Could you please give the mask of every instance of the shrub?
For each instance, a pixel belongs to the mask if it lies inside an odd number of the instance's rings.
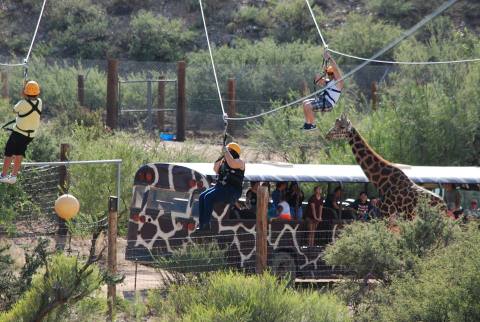
[[[409,275],[395,278],[390,286],[380,289],[370,296],[358,319],[362,321],[369,321],[373,320],[390,321],[476,321],[480,320],[480,311],[477,300],[480,295],[480,278],[478,274],[478,264],[480,260],[480,252],[477,246],[480,241],[480,234],[477,225],[471,225],[465,233],[451,245],[439,250],[432,256],[427,258],[423,261],[419,262],[415,276]]]
[[[389,282],[393,275],[401,275],[406,272],[414,270],[416,261],[429,255],[436,250],[452,243],[458,233],[458,227],[439,210],[430,207],[426,201],[421,201],[417,207],[417,216],[411,221],[402,220],[398,219],[399,234],[393,233],[387,221],[374,221],[370,223],[355,222],[344,229],[335,243],[327,246],[325,258],[329,265],[341,265],[354,272],[354,279],[374,278]]]
[[[51,45],[51,54],[57,55],[59,54],[65,57],[90,58],[105,57],[107,52],[108,45],[107,38],[109,23],[108,19],[105,19],[106,13],[101,7],[93,3],[89,0],[68,0],[58,2],[55,6],[51,6],[46,12],[46,16],[44,20],[45,26],[49,31],[51,38],[50,47]]]
[[[181,273],[193,273],[198,274],[204,272],[214,271],[223,269],[226,265],[225,256],[225,250],[221,249],[216,243],[208,243],[204,244],[188,244],[185,248],[174,250],[171,256],[165,257],[156,257],[156,264],[158,268]]]
[[[287,281],[278,281],[274,276],[267,273],[260,276],[246,276],[238,273],[228,272],[222,272],[207,276],[205,281],[197,284],[191,284],[171,287],[165,300],[158,299],[159,292],[149,292],[149,302],[161,305],[157,309],[161,319],[168,321],[222,321],[226,320],[245,321],[350,321],[347,307],[340,304],[338,300],[332,296],[320,294],[312,291],[298,292],[287,287]]]
[[[77,258],[58,254],[52,257],[46,264],[47,268],[45,272],[38,272],[34,277],[30,289],[24,293],[20,300],[13,306],[11,310],[0,315],[1,321],[32,321],[38,319],[46,319],[46,321],[55,321],[64,314],[66,313],[67,305],[76,303],[100,287],[103,281],[103,277],[99,270],[96,266],[81,266]]]
[[[163,16],[153,14],[142,10],[137,13],[130,22],[131,35],[131,39],[129,43],[129,53],[134,59],[143,60],[150,60],[173,61],[182,57],[184,47],[188,45],[193,39],[193,33],[187,30],[182,20],[178,19],[174,19],[170,20]]]

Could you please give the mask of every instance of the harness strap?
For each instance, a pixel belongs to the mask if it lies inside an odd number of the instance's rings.
[[[34,112],[37,112],[41,117],[41,112],[38,108],[39,104],[40,101],[38,99],[36,103],[33,103],[31,100],[27,99],[26,101],[32,106],[31,110],[23,114],[18,114],[18,117],[23,118],[28,116]]]
[[[16,119],[14,119],[4,124],[1,128],[2,129],[8,131],[14,131],[10,128],[6,128],[10,125],[15,123],[16,121]]]

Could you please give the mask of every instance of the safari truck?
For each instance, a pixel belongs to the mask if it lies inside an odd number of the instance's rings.
[[[135,174],[128,227],[128,242],[126,250],[126,259],[146,263],[153,261],[156,256],[168,256],[175,250],[197,242],[196,230],[199,215],[198,200],[200,193],[215,184],[216,176],[211,163],[151,163],[141,167]],[[315,233],[315,247],[307,247],[307,223],[302,220],[273,220],[268,223],[267,235],[268,253],[268,264],[273,272],[281,274],[288,272],[297,277],[328,277],[344,273],[342,268],[327,266],[323,260],[323,253],[326,245],[334,240],[343,226],[355,220],[355,215],[348,209],[349,200],[343,201],[344,212],[336,213],[329,209],[324,209],[323,220]],[[250,164],[246,166],[245,179],[245,189],[251,181],[275,183],[280,182],[297,182],[310,190],[316,185],[322,185],[325,191],[331,191],[334,187],[339,186],[357,196],[354,192],[367,191],[373,196],[377,193],[359,166],[351,165],[260,164]],[[228,264],[248,272],[255,268],[256,221],[255,217],[241,218],[231,205],[220,203],[214,206],[211,225],[211,235],[219,245],[225,248]],[[478,191],[480,180],[480,169],[475,167],[428,167],[412,166],[404,169],[405,173],[415,182],[441,193],[443,183],[453,183],[462,187],[463,191]]]

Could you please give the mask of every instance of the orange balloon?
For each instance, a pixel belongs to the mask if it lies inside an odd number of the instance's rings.
[[[78,214],[80,207],[79,201],[73,195],[67,194],[63,194],[65,195],[59,196],[55,202],[55,208],[54,206],[55,211],[59,217],[65,220],[69,220],[76,216]]]

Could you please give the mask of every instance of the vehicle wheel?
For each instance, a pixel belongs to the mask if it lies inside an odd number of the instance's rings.
[[[296,266],[294,258],[292,255],[286,252],[279,252],[275,253],[272,261],[272,272],[277,276],[281,278],[286,278],[294,280],[296,273]]]

